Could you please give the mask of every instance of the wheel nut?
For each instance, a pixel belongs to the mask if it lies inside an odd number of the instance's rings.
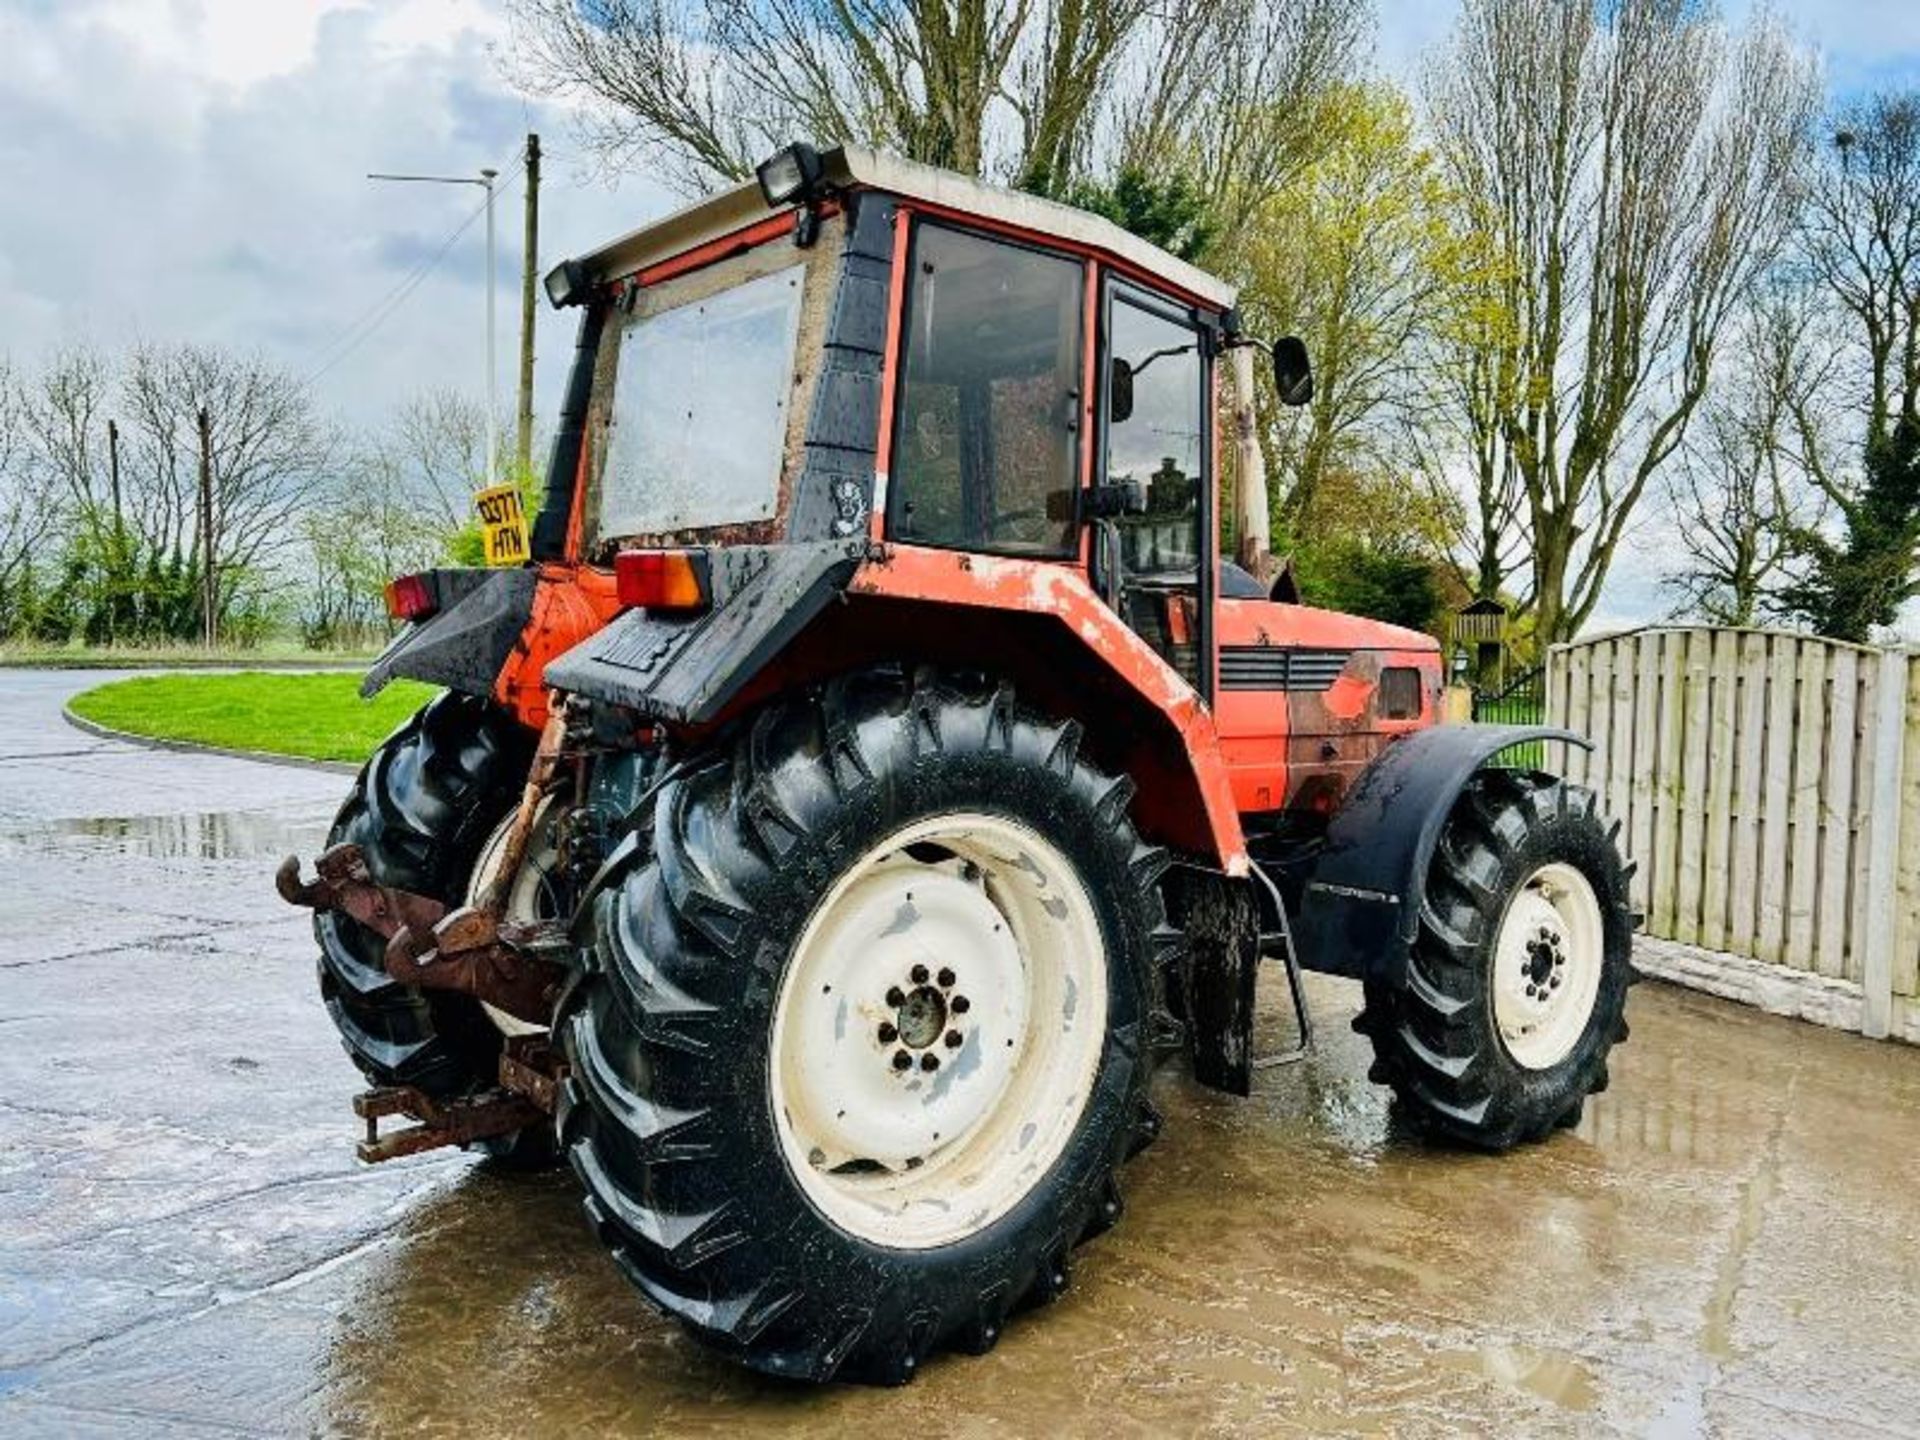
[[[936,1054],[929,1052],[922,1055],[920,1062],[921,1069],[926,1072],[931,1072],[939,1069],[940,1061]]]
[[[1551,976],[1548,983],[1550,988],[1557,989],[1561,982],[1561,977],[1557,974]]]
[[[897,1008],[904,1004],[905,994],[898,986],[889,988],[885,998],[888,1005],[892,1007]]]
[[[915,985],[925,984],[929,977],[928,968],[923,964],[915,964],[910,971],[910,978]]]
[[[954,985],[956,977],[952,969],[943,967],[938,973],[937,981],[941,988],[950,988]]]
[[[1529,998],[1536,998],[1539,993],[1535,985],[1530,983],[1526,988],[1526,993]]]
[[[898,1033],[897,1028],[892,1024],[883,1022],[878,1028],[878,1039],[883,1044],[889,1044],[896,1040]]]
[[[966,1014],[970,1007],[970,1001],[963,995],[955,995],[950,1002],[950,1009],[954,1014]]]
[[[904,1071],[912,1066],[912,1058],[906,1050],[903,1049],[895,1052],[892,1061],[893,1067],[898,1071]]]
[[[957,1030],[949,1030],[944,1037],[944,1042],[948,1049],[958,1049],[963,1044],[963,1035]]]

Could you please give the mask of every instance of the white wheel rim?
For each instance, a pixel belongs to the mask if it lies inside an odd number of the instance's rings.
[[[525,855],[508,891],[503,910],[504,920],[524,924],[559,918],[557,898],[548,879],[559,858],[555,833],[558,814],[550,797],[540,802]],[[518,812],[512,812],[493,830],[478,856],[467,888],[466,903],[476,904],[504,860],[508,835]],[[483,1001],[481,1006],[501,1033],[511,1036],[545,1033],[547,1027],[530,1023]]]
[[[1541,1071],[1560,1063],[1572,1052],[1586,1029],[1597,1001],[1604,960],[1604,929],[1599,903],[1587,878],[1572,865],[1557,862],[1537,868],[1514,893],[1503,917],[1494,951],[1493,999],[1496,1022],[1506,1051],[1520,1066]]]
[[[1064,1150],[1084,1110],[1105,1041],[1108,990],[1104,948],[1093,904],[1070,862],[1037,832],[1004,817],[961,812],[916,822],[871,848],[827,891],[796,944],[776,997],[770,1059],[772,1107],[788,1167],[817,1209],[840,1229],[886,1247],[924,1250],[984,1230],[1030,1192]]]

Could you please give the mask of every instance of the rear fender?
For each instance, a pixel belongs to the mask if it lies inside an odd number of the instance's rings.
[[[1247,853],[1211,714],[1191,686],[1102,602],[1072,566],[899,546],[872,551],[865,540],[714,549],[713,607],[702,615],[681,617],[630,611],[544,668],[546,684],[697,732],[726,723],[774,694],[872,664],[921,662],[1000,675],[1047,712],[1082,723],[1086,750],[1136,785],[1135,818],[1148,837],[1240,877],[1248,873]]]
[[[712,723],[792,642],[840,591],[866,548],[864,539],[762,546],[732,545],[709,550],[711,603],[707,610],[686,614],[629,609],[569,649],[542,659],[541,677],[547,686],[692,728]]]
[[[880,598],[1004,617],[1050,628],[1064,642],[1047,653],[1063,652],[1051,681],[1086,695],[1093,687],[1073,682],[1083,660],[1134,700],[1133,716],[1112,712],[1076,715],[1087,729],[1089,748],[1097,750],[1117,737],[1103,733],[1128,724],[1140,732],[1124,737],[1139,762],[1127,767],[1140,790],[1143,823],[1160,816],[1173,823],[1142,826],[1237,878],[1249,874],[1246,846],[1212,713],[1192,686],[1100,599],[1079,570],[1068,565],[890,544],[862,564],[847,586],[850,596]],[[1018,670],[1005,656],[982,655],[978,662],[985,669]],[[958,616],[958,627],[994,634],[1000,627],[970,624]]]
[[[531,569],[445,569],[426,572],[423,578],[437,601],[435,613],[401,631],[367,670],[360,690],[369,699],[395,678],[408,678],[479,696],[491,695],[498,675],[525,630],[532,611],[537,576]]]
[[[1404,980],[1407,951],[1417,932],[1429,865],[1448,816],[1472,775],[1498,752],[1523,741],[1559,740],[1591,750],[1591,742],[1564,728],[1452,724],[1409,734],[1388,747],[1356,780],[1328,827],[1323,848],[1305,889],[1294,929],[1299,961],[1308,970],[1394,984]]]

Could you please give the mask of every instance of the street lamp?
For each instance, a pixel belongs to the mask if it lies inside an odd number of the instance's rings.
[[[483,167],[476,177],[385,173],[369,172],[367,178],[374,181],[476,185],[485,189],[486,247],[486,471],[484,488],[492,486],[497,478],[497,455],[498,451],[496,385],[497,368],[495,351],[496,341],[495,297],[496,283],[494,208],[496,169]]]

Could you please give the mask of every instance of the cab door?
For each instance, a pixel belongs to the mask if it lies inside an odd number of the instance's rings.
[[[1091,560],[1096,585],[1118,614],[1210,703],[1214,688],[1213,637],[1214,557],[1211,390],[1212,329],[1194,312],[1124,281],[1108,280],[1103,294],[1100,369],[1101,402]]]

